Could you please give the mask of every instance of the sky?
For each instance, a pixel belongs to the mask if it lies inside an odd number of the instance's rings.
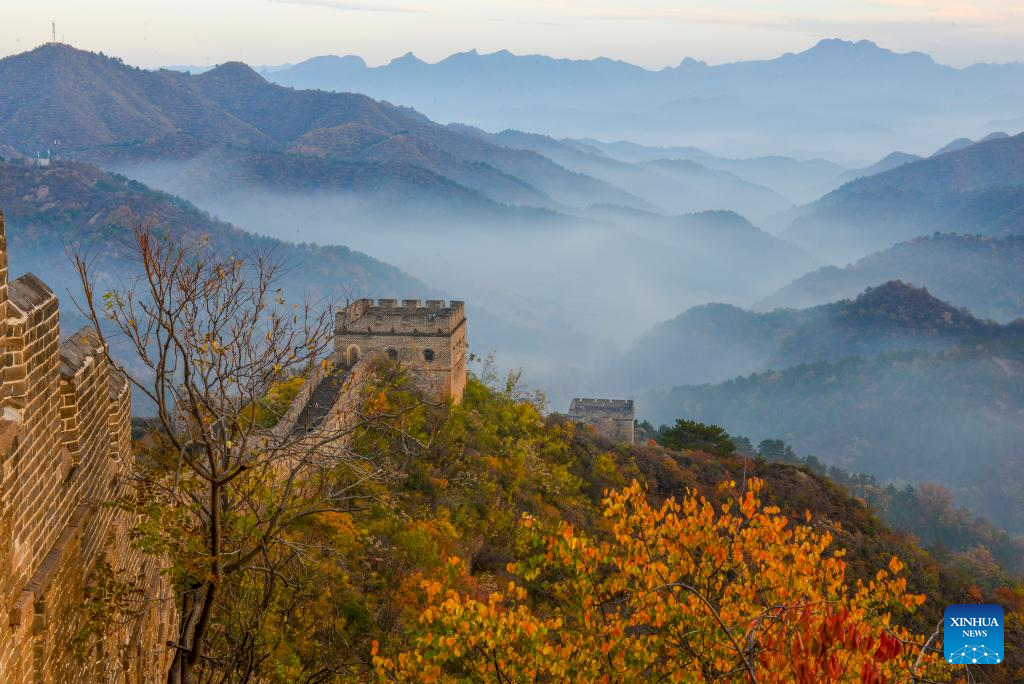
[[[58,39],[79,47],[120,57],[128,63],[149,68],[165,65],[209,65],[237,59],[256,65],[292,63],[321,54],[358,54],[371,64],[380,64],[410,51],[426,61],[437,61],[452,53],[471,49],[574,58],[613,57],[654,69],[677,64],[686,56],[714,63],[770,57],[806,49],[822,38],[869,39],[898,52],[921,51],[933,55],[939,62],[959,66],[980,62],[1024,61],[1024,0],[159,0],[3,0],[0,15],[0,54],[12,54],[30,49],[50,38],[50,22],[56,20]]]

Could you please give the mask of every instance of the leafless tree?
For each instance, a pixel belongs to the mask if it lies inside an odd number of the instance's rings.
[[[382,468],[351,451],[349,436],[359,423],[351,419],[303,423],[278,395],[299,376],[312,378],[305,387],[326,378],[344,379],[323,361],[334,331],[331,306],[287,302],[277,284],[281,269],[269,255],[254,254],[241,258],[219,253],[205,242],[179,243],[145,226],[136,226],[130,249],[140,267],[138,277],[126,278],[107,291],[81,254],[73,255],[84,293],[79,305],[99,334],[123,337],[113,348],[131,347],[135,360],[109,359],[131,381],[137,399],[150,402],[156,414],[154,433],[139,474],[146,495],[136,503],[152,523],[139,532],[140,543],[168,556],[178,598],[177,634],[168,644],[174,651],[167,679],[170,684],[195,684],[200,670],[234,667],[235,659],[210,651],[211,630],[230,582],[261,575],[277,578],[271,558],[302,554],[288,538],[288,531],[305,519],[329,511],[352,511],[365,505],[368,483],[381,477]]]

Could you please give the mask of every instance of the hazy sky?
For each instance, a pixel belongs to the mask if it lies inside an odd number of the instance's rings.
[[[238,58],[252,64],[273,64],[296,61],[319,54],[359,54],[375,65],[411,50],[428,61],[473,48],[488,52],[505,48],[517,53],[540,53],[562,57],[584,58],[604,55],[655,68],[675,64],[687,55],[714,63],[764,57],[805,49],[822,37],[868,38],[897,51],[921,50],[934,55],[939,61],[959,66],[980,61],[1024,61],[1024,0],[586,0],[161,0],[0,0],[0,53],[9,54],[29,49],[50,38],[50,20],[57,20],[57,35],[73,45],[122,57],[131,64],[150,67],[168,64],[211,64]]]

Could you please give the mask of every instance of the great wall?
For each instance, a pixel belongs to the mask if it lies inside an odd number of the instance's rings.
[[[160,680],[166,668],[168,628],[173,622],[174,601],[158,561],[134,549],[129,538],[132,522],[123,511],[109,505],[132,485],[122,476],[131,462],[130,390],[126,379],[108,366],[102,345],[90,328],[82,329],[60,343],[59,300],[47,285],[29,273],[8,284],[6,236],[0,213],[0,345],[3,361],[0,389],[0,680],[6,684],[97,682],[150,682]],[[91,619],[90,602],[105,574],[125,578],[138,587],[138,599],[130,605],[123,623],[105,631]]]
[[[131,544],[132,518],[110,502],[132,495],[131,395],[128,380],[109,364],[103,343],[89,326],[60,341],[60,306],[55,293],[31,272],[8,284],[6,233],[0,212],[0,339],[3,364],[0,374],[0,664],[0,681],[4,684],[60,684],[78,682],[151,683],[165,680],[176,622],[175,599],[161,559],[145,555]],[[461,402],[467,379],[467,322],[461,301],[359,299],[336,313],[331,357],[310,371],[300,391],[274,429],[290,434],[349,428],[358,423],[360,390],[378,357],[400,361],[411,381],[427,400]],[[633,401],[575,399],[569,417],[610,438],[633,442]],[[128,581],[133,597],[117,625],[97,621],[96,604],[103,581],[113,577]]]

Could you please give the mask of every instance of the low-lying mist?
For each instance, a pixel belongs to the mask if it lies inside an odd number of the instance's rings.
[[[483,210],[441,205],[429,200],[404,202],[386,197],[325,192],[277,192],[254,186],[212,189],[192,181],[181,165],[164,162],[117,169],[124,174],[183,197],[224,220],[254,232],[294,242],[344,245],[388,262],[433,287],[433,292],[358,292],[355,297],[423,297],[434,294],[467,301],[471,350],[478,355],[495,355],[499,367],[524,369],[524,381],[547,392],[555,409],[563,409],[572,395],[608,393],[608,366],[654,323],[673,317],[690,306],[716,300],[746,306],[766,296],[816,265],[810,256],[757,230],[737,215],[722,212],[674,219],[611,207],[593,208],[586,217],[504,207]],[[765,251],[778,250],[777,259]]]

